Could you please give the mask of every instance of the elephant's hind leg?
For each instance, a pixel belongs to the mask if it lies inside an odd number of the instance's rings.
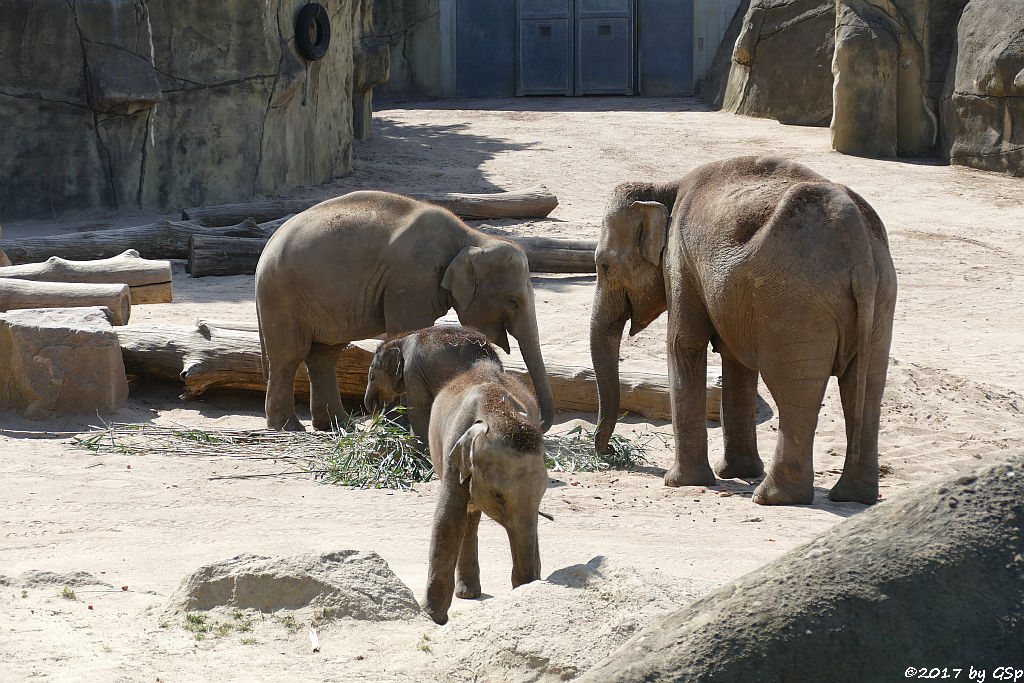
[[[878,436],[882,396],[884,388],[888,358],[888,353],[872,354],[865,393],[860,435],[854,433],[856,398],[856,375],[859,359],[855,358],[839,380],[839,386],[847,433],[847,451],[842,476],[830,491],[829,498],[836,502],[851,501],[871,505],[878,501]],[[876,355],[881,357],[880,361],[876,360]]]
[[[341,401],[336,371],[338,359],[344,345],[329,345],[314,342],[305,361],[310,383],[310,409],[314,430],[329,431],[343,425],[347,416]]]
[[[474,599],[480,597],[481,593],[480,576],[478,553],[478,528],[481,517],[481,511],[468,512],[466,531],[461,544],[457,566],[455,596],[464,599]]]
[[[714,467],[718,476],[724,479],[757,477],[764,473],[764,465],[758,453],[756,439],[756,413],[758,372],[742,365],[728,353],[722,353],[723,370],[722,403],[722,426],[724,438],[724,457]]]
[[[268,341],[267,346],[268,352],[269,372],[265,404],[267,428],[273,430],[296,431],[304,431],[304,427],[295,415],[294,390],[295,376],[300,362],[305,354],[305,349],[289,348],[286,354]],[[273,354],[270,349],[276,349]]]

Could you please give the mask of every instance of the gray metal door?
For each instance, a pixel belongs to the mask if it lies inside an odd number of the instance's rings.
[[[519,0],[519,32],[518,47],[519,63],[517,95],[573,95],[573,41],[572,20],[573,0]]]
[[[514,95],[516,86],[516,0],[461,0],[457,3],[456,26],[456,88],[459,97],[502,97]]]
[[[575,95],[629,95],[633,93],[633,55],[634,51],[633,30],[633,0],[575,0]]]
[[[639,25],[639,91],[646,96],[674,97],[692,94],[694,89],[693,74],[693,0],[643,0],[640,4],[638,21]],[[707,50],[715,51],[714,46],[702,46]]]

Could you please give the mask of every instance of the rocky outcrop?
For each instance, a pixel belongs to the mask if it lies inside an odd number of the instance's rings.
[[[306,0],[187,2],[165,0],[0,0],[0,144],[5,152],[0,158],[0,212],[3,218],[49,216],[68,210],[94,207],[167,209],[242,200],[257,194],[277,193],[300,184],[320,183],[345,172],[350,168],[352,143],[353,46],[357,35],[368,33],[368,0],[323,0],[331,22],[331,42],[322,60],[306,61],[295,47],[295,20]]]
[[[953,163],[1024,176],[1024,19],[1024,0],[971,0],[962,14],[956,33],[955,57],[952,61],[942,107],[943,148]]]
[[[735,113],[776,119],[785,123],[827,126],[832,116],[832,80],[831,65],[834,45],[835,5],[834,0],[751,0],[734,43],[725,88],[711,86],[707,90],[706,99],[721,94],[723,108]],[[712,73],[721,72],[723,55],[712,66]]]
[[[114,412],[127,404],[128,387],[118,339],[111,325],[108,310],[99,308],[21,309],[0,314],[0,402],[0,410],[11,410],[30,418],[39,419],[56,414]]]
[[[1024,666],[1024,460],[1020,451],[990,465],[939,484],[932,484],[866,511],[773,562],[674,613],[629,641],[581,679],[592,681],[698,681],[785,680],[874,681],[905,680],[907,667],[960,666]]]
[[[426,618],[421,612],[412,592],[391,570],[385,561],[376,553],[351,550],[277,558],[246,554],[202,567],[184,579],[169,601],[168,610],[183,612],[221,608],[250,609],[271,613],[280,610],[298,610],[313,608],[333,618],[347,617],[365,621],[384,621]]]
[[[383,95],[405,94],[410,95],[443,96],[441,69],[441,29],[439,0],[374,0],[373,22],[376,39],[388,47],[390,59],[390,78],[376,90]]]

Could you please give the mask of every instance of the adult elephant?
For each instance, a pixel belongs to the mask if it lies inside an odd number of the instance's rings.
[[[831,182],[801,165],[774,157],[742,157],[703,165],[676,182],[661,185],[633,183],[616,188],[606,214],[597,253],[598,279],[591,319],[591,355],[598,384],[600,407],[596,448],[606,451],[619,407],[618,352],[626,320],[633,336],[668,310],[667,350],[676,461],[664,479],[668,486],[713,485],[715,478],[756,477],[765,471],[757,450],[755,428],[758,371],[779,407],[779,433],[771,469],[752,497],[761,504],[801,504],[813,501],[812,443],[821,402],[830,375],[838,376],[848,441],[843,475],[830,492],[831,500],[874,503],[878,492],[877,443],[881,400],[885,381],[896,294],[896,279],[883,224],[865,200],[846,187]],[[724,459],[712,470],[708,463],[705,412],[707,343],[722,355]]]
[[[554,404],[540,348],[533,293],[527,259],[519,245],[475,231],[446,210],[396,194],[361,190],[319,204],[289,219],[270,239],[260,258],[255,275],[257,311],[261,340],[269,368],[266,408],[267,426],[271,429],[302,430],[295,415],[293,385],[298,364],[305,361],[310,380],[310,408],[314,429],[328,429],[345,418],[336,377],[338,353],[349,342],[386,332],[388,336],[429,326],[453,306],[462,324],[479,329],[494,343],[509,352],[508,332],[517,339],[538,396],[544,430],[553,422]]]

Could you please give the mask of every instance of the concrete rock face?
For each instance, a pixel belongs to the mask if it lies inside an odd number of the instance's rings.
[[[38,419],[61,413],[114,412],[127,404],[128,387],[118,339],[111,325],[108,310],[96,307],[83,308],[25,309],[0,314],[0,410],[11,410],[30,418]]]
[[[904,680],[907,666],[968,666],[968,658],[991,670],[999,666],[1024,667],[1024,452],[1016,452],[994,464],[941,483],[933,483],[856,516],[762,568],[681,609],[626,643],[582,679],[593,681],[704,681],[775,680],[885,681]]]
[[[706,586],[676,580],[656,571],[639,569],[619,561],[597,556],[589,562],[555,571],[544,581],[532,582],[452,617],[448,624],[431,635],[433,649],[442,667],[447,667],[452,677],[468,669],[484,680],[527,681],[560,681],[575,678],[635,633],[678,606],[686,603],[707,592]]]
[[[943,103],[943,145],[953,163],[1024,176],[1024,18],[1024,0],[971,0],[963,12],[956,34],[955,58],[952,62]]]
[[[729,73],[721,104],[726,110],[740,114],[777,119],[785,123],[828,126],[832,114],[831,67],[834,45],[835,3],[831,0],[750,0],[733,48]],[[721,66],[713,65],[711,71],[721,70]],[[726,35],[735,32],[733,27]]]
[[[441,39],[440,0],[374,0],[373,13],[373,23],[376,39],[387,46],[390,54],[390,78],[376,90],[382,94],[413,94],[431,96],[443,96],[442,85],[440,49]]]
[[[182,2],[175,0],[0,0],[0,144],[6,152],[0,159],[0,215],[6,218],[48,216],[70,209],[102,207],[168,209],[241,200],[339,176],[350,168],[352,143],[353,46],[356,37],[369,32],[368,0],[321,0],[331,20],[331,42],[323,60],[305,61],[295,47],[295,19],[305,0]]]
[[[169,609],[183,612],[221,608],[254,609],[265,612],[311,608],[328,611],[334,618],[347,617],[367,621],[386,621],[426,618],[421,612],[412,592],[391,570],[377,553],[344,550],[329,553],[304,555],[282,558],[271,558],[247,554],[200,568],[182,582],[170,599]]]

